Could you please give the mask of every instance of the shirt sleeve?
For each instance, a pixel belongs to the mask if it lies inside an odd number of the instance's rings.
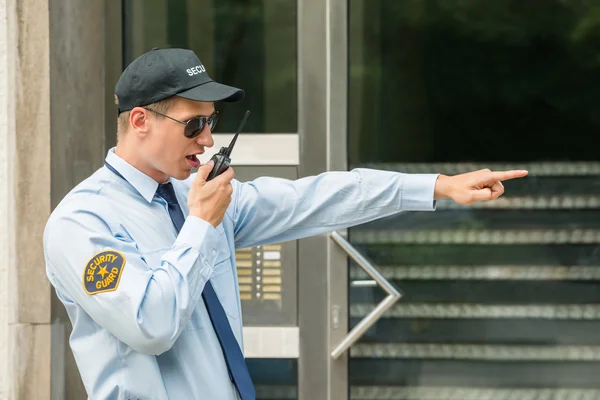
[[[296,239],[354,226],[403,211],[435,211],[434,189],[438,174],[406,174],[368,169],[355,169],[351,171],[339,172],[329,172],[296,180],[289,180],[277,178],[259,178],[253,181],[244,183],[234,181],[234,219],[236,247],[240,248]]]
[[[92,319],[120,340],[140,353],[157,355],[171,348],[188,321],[207,281],[210,277],[217,254],[218,233],[209,223],[192,216],[187,218],[174,244],[163,256],[158,265],[150,265],[138,250],[136,242],[115,233],[104,220],[93,212],[79,210],[63,213],[49,221],[44,232],[44,245],[47,270],[51,280],[58,281],[66,296],[79,304]]]

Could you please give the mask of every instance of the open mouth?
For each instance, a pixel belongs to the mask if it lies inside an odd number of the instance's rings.
[[[200,160],[198,158],[198,154],[194,154],[186,156],[186,158],[193,168],[197,168],[200,164]]]

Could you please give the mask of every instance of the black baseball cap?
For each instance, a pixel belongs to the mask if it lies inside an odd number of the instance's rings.
[[[195,53],[191,50],[175,48],[161,49],[155,47],[150,51],[136,58],[122,73],[115,87],[115,94],[118,100],[118,109],[119,113],[160,101],[175,95],[197,101],[212,102],[236,102],[245,98],[243,90],[213,81],[209,76],[205,68]]]

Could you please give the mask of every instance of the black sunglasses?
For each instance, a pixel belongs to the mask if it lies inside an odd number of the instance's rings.
[[[201,116],[195,117],[187,121],[181,121],[159,112],[149,108],[145,107],[143,108],[147,110],[172,120],[181,124],[185,125],[184,132],[184,136],[191,139],[197,137],[203,130],[206,124],[208,124],[209,129],[212,133],[215,127],[218,121],[218,111],[216,111],[209,116]]]

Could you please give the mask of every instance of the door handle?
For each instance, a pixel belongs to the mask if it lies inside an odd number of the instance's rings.
[[[402,295],[390,282],[385,279],[369,261],[362,256],[358,250],[343,237],[339,233],[334,231],[330,235],[333,241],[337,243],[384,291],[388,294],[371,312],[360,321],[334,349],[331,353],[331,356],[336,359],[355,343],[383,314],[399,300]]]

